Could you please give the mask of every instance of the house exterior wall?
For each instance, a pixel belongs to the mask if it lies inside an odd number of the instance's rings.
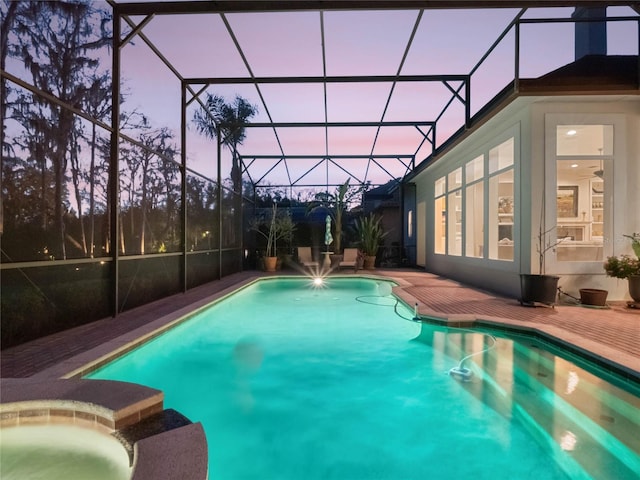
[[[545,149],[544,168],[547,173],[544,178],[544,184],[537,184],[536,188],[552,192],[555,185],[555,164],[552,133],[557,123],[594,124],[611,124],[614,128],[613,158],[609,161],[605,160],[605,174],[604,182],[609,202],[604,214],[608,217],[604,227],[603,244],[603,260],[612,255],[633,254],[630,243],[623,235],[640,231],[640,194],[637,187],[640,183],[640,97],[629,96],[623,99],[596,101],[588,97],[584,98],[562,99],[532,105],[532,117],[535,124],[544,126],[544,136],[536,138],[538,149]],[[603,261],[567,262],[558,261],[560,245],[547,256],[547,273],[560,275],[559,285],[565,291],[578,295],[580,288],[596,288],[608,290],[610,300],[629,300],[627,281],[607,277],[602,266]],[[555,204],[547,205],[545,219],[549,226],[554,221]],[[534,221],[531,228],[535,233],[539,223]]]
[[[538,273],[537,235],[542,221],[544,228],[554,227],[556,220],[556,163],[552,133],[557,123],[613,123],[615,127],[613,164],[608,174],[607,186],[611,194],[609,228],[604,237],[603,256],[631,253],[630,243],[622,235],[640,231],[640,142],[640,97],[630,96],[612,98],[592,96],[579,97],[558,96],[554,97],[519,97],[490,119],[412,179],[416,186],[416,263],[428,271],[516,298],[520,296],[520,273]],[[434,253],[435,210],[434,206],[435,182],[480,155],[484,154],[508,137],[514,137],[514,171],[513,261],[492,259],[485,252],[479,257]],[[600,262],[562,262],[557,260],[557,249],[550,249],[545,258],[545,272],[560,275],[559,287],[577,297],[579,288],[603,288],[609,290],[609,300],[628,299],[627,281],[607,278]],[[489,211],[485,205],[484,214],[485,228]],[[558,236],[553,230],[550,234],[554,241]]]

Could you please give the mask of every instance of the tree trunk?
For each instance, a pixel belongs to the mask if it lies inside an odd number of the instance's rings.
[[[54,202],[55,200],[54,211],[56,231],[60,242],[58,253],[59,251],[61,259],[66,259],[66,254],[65,237],[63,211],[62,205],[64,177],[63,161],[60,154],[56,153],[53,159],[53,163],[55,175],[55,191]]]
[[[242,174],[239,157],[234,146],[232,158],[233,158],[231,174],[234,194],[232,199],[233,211],[233,220],[232,225],[234,226],[233,239],[234,245],[239,245],[238,239],[241,238],[243,215],[242,208]]]
[[[74,193],[78,210],[78,219],[80,224],[81,234],[81,246],[84,256],[87,256],[87,247],[84,220],[82,212],[82,200],[79,186],[80,178],[80,167],[77,155],[77,148],[74,134],[74,141],[71,150],[71,166],[72,178],[74,189]]]
[[[122,215],[121,213],[118,217],[120,224],[120,234],[121,252],[124,256],[125,252],[125,241],[123,223]]]
[[[89,181],[90,196],[89,201],[89,230],[90,228],[89,237],[89,253],[91,258],[94,258],[95,242],[95,202],[94,198],[95,186],[95,152],[96,126],[92,122],[92,128],[91,151],[90,158]]]

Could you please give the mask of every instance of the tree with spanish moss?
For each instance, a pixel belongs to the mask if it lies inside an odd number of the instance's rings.
[[[21,14],[13,20],[12,29],[13,42],[9,46],[9,55],[21,59],[32,77],[32,82],[35,87],[50,94],[59,99],[62,105],[31,93],[22,94],[14,109],[22,112],[25,122],[42,122],[39,131],[47,146],[35,160],[42,162],[43,167],[50,163],[54,181],[54,229],[57,239],[51,247],[57,258],[66,258],[66,237],[64,216],[68,207],[66,187],[71,141],[77,131],[79,120],[70,108],[80,108],[87,93],[87,75],[100,67],[99,53],[111,44],[110,20],[107,12],[98,8],[89,0],[70,2],[52,2],[38,1],[22,2]]]

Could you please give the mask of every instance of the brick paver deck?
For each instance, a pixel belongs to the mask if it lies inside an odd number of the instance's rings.
[[[627,308],[624,302],[612,302],[607,309],[599,309],[560,305],[553,309],[542,307],[522,307],[516,299],[502,297],[465,286],[453,281],[417,270],[378,270],[370,273],[390,277],[398,281],[397,294],[409,304],[418,303],[420,314],[449,319],[450,321],[479,319],[539,331],[589,352],[606,361],[622,367],[636,378],[640,378],[640,310]],[[240,285],[253,277],[264,275],[259,272],[242,272],[211,283],[120,314],[117,318],[108,318],[1,351],[1,377],[29,377],[68,359],[143,326],[154,320],[171,314],[235,285]]]

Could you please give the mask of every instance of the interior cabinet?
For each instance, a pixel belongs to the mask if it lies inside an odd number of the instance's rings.
[[[603,239],[604,223],[604,184],[603,179],[591,179],[591,239]]]
[[[513,182],[499,182],[498,187],[498,259],[511,260],[514,258],[513,243],[514,207]]]
[[[513,195],[513,183],[499,183],[498,210],[498,219],[499,241],[504,241],[508,240],[513,241],[513,219],[514,214],[513,210],[514,206]]]

